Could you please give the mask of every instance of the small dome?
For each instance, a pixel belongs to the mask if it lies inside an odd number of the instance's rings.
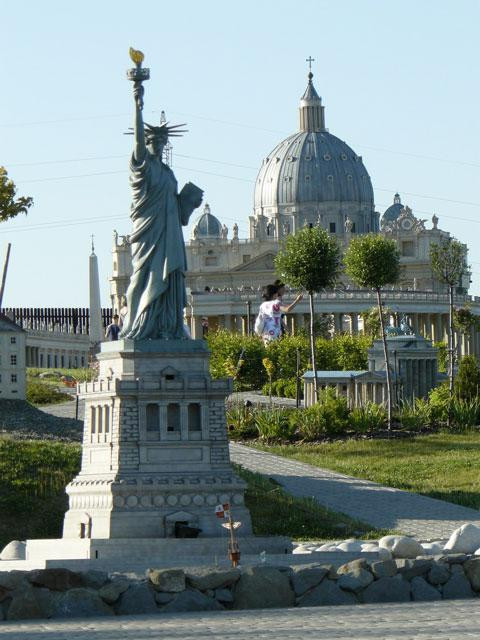
[[[401,202],[400,196],[397,192],[394,196],[394,200],[392,205],[390,205],[384,213],[382,217],[382,223],[393,222],[398,219],[400,213],[404,207],[404,206]]]
[[[193,229],[193,237],[220,237],[222,228],[219,220],[215,216],[211,214],[209,205],[205,204],[203,212],[197,220]]]

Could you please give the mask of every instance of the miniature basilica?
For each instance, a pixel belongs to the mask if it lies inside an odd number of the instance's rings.
[[[193,337],[200,338],[206,327],[250,332],[261,299],[260,290],[264,285],[275,280],[274,258],[284,237],[307,225],[319,225],[338,238],[339,243],[346,248],[354,234],[372,232],[387,235],[396,241],[401,257],[401,279],[397,286],[385,292],[385,304],[392,312],[405,315],[415,332],[436,341],[445,339],[448,315],[448,302],[445,288],[432,274],[429,257],[430,245],[450,236],[449,232],[440,230],[438,217],[433,215],[430,222],[416,217],[410,208],[402,203],[399,193],[394,195],[393,203],[382,215],[375,210],[372,182],[361,157],[344,142],[327,130],[325,123],[325,108],[314,86],[310,71],[307,87],[300,101],[298,131],[279,143],[263,160],[255,183],[253,212],[249,219],[249,239],[239,239],[237,223],[231,231],[213,215],[207,203],[195,224],[187,248],[189,305],[185,313]],[[345,277],[337,288],[317,295],[317,312],[333,316],[335,331],[358,332],[360,313],[376,304],[372,292],[354,289]],[[112,308],[117,311],[121,309],[131,273],[130,245],[128,236],[114,234],[113,271],[110,279]],[[456,294],[456,305],[470,304],[473,312],[480,314],[480,300],[468,297],[469,277],[468,272]],[[294,332],[305,324],[308,312],[307,301],[302,301],[288,319],[288,329]],[[472,329],[472,335],[458,337],[462,353],[480,353],[480,336]]]

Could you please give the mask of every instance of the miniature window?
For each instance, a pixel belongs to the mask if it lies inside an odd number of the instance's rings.
[[[13,383],[17,383],[17,374],[11,374],[11,382]]]
[[[216,266],[217,264],[217,257],[206,257],[205,260],[205,266]]]
[[[17,363],[17,356],[14,354],[13,353],[10,357],[10,364],[12,365],[16,365]]]
[[[329,229],[330,233],[336,233],[336,223],[334,222],[330,222],[329,225]]]
[[[151,403],[146,405],[146,427],[147,431],[157,431],[159,428],[159,405]]]
[[[188,406],[188,427],[189,431],[201,431],[201,405],[198,403],[190,403]]]
[[[103,422],[102,407],[98,407],[97,415],[98,427],[98,433],[102,433],[103,431]]]
[[[402,242],[402,255],[406,257],[414,257],[415,255],[415,246],[413,241],[406,241]]]
[[[91,432],[92,434],[96,432],[96,411],[95,407],[91,407],[90,412],[90,420]]]
[[[10,343],[12,344],[16,344],[16,337],[14,336],[13,335],[10,339]]]
[[[109,433],[110,431],[110,408],[107,404],[104,408],[104,429],[105,433]]]
[[[175,403],[169,403],[167,407],[167,431],[170,432],[176,431],[180,431],[180,408],[179,404]]]

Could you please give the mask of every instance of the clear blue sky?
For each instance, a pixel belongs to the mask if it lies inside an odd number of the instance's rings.
[[[35,203],[27,216],[0,225],[1,258],[8,241],[12,242],[12,256],[4,302],[5,306],[86,306],[88,302],[88,257],[92,232],[99,261],[103,306],[109,306],[108,287],[113,229],[128,234],[130,199],[127,168],[132,139],[121,134],[131,125],[132,107],[131,85],[125,76],[130,45],[144,51],[152,79],[146,84],[145,120],[156,123],[163,108],[172,122],[188,122],[189,134],[174,142],[174,169],[180,184],[190,180],[202,187],[213,212],[231,228],[235,220],[246,237],[256,172],[263,158],[280,140],[298,129],[298,101],[306,86],[307,56],[314,57],[315,84],[325,103],[327,127],[362,156],[373,182],[377,210],[383,213],[397,191],[418,216],[429,220],[435,211],[443,227],[469,245],[473,277],[472,293],[480,294],[479,91],[478,77],[480,6],[477,0],[308,0],[180,1],[52,1],[1,0],[2,92],[0,103],[0,161],[19,186],[19,194],[33,196]]]

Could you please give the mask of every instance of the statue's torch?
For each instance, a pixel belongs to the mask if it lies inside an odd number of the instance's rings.
[[[141,67],[144,59],[144,55],[141,51],[130,48],[129,52],[131,60],[137,65],[133,68],[127,70],[127,78],[134,83],[135,88],[142,89],[138,91],[138,105],[141,111],[143,108],[143,91],[142,82],[148,80],[150,77],[150,69]]]

